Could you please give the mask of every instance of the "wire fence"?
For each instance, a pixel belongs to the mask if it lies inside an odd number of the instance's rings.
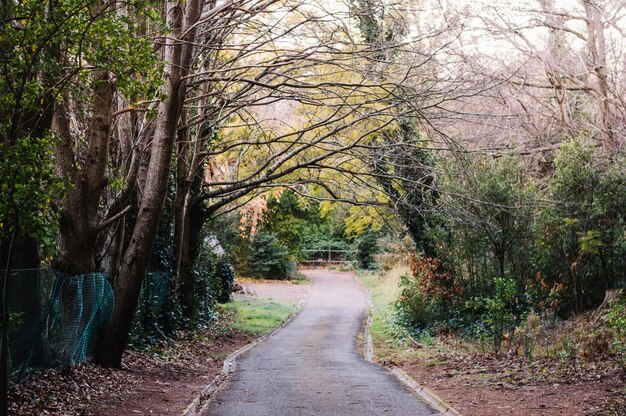
[[[94,357],[98,334],[110,319],[114,303],[113,291],[105,275],[101,273],[93,273],[71,276],[47,270],[37,269],[18,269],[10,272],[6,294],[11,322],[9,333],[9,363],[13,377],[22,378],[29,368],[38,368],[79,363]],[[3,277],[5,272],[0,270]]]
[[[130,337],[136,336],[140,338],[150,337],[150,334],[155,333],[165,336],[162,326],[168,303],[171,279],[169,273],[163,272],[149,271],[143,281],[137,308],[135,315],[133,330]]]

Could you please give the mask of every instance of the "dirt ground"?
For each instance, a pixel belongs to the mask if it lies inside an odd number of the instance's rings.
[[[58,416],[87,415],[110,416],[148,415],[163,416],[177,415],[188,406],[201,390],[217,376],[222,369],[224,358],[253,340],[255,336],[228,327],[228,319],[209,329],[192,334],[167,346],[153,348],[147,352],[126,352],[122,370],[104,369],[88,363],[61,370],[55,369],[34,374],[12,390],[10,400],[10,414],[18,416],[34,416],[47,415]],[[248,293],[254,293],[260,297],[297,302],[307,293],[309,286],[286,283],[244,283]]]
[[[536,362],[531,365],[518,357],[507,359],[479,356],[439,356],[402,365],[403,370],[410,374],[419,383],[428,387],[451,405],[464,416],[549,416],[553,415],[572,416],[626,416],[625,380],[618,370],[591,368],[565,368],[561,374],[551,374],[548,368],[554,368],[555,363]]]
[[[132,377],[131,386],[126,386],[120,394],[101,398],[88,409],[92,415],[115,416],[136,414],[147,415],[179,415],[204,387],[212,381],[222,369],[223,361],[229,354],[251,341],[253,337],[248,334],[233,331],[209,340],[190,340],[178,345],[176,351],[179,355],[174,362],[166,362],[159,359],[137,356],[130,360],[127,371]]]
[[[180,340],[167,347],[149,353],[127,352],[124,359],[123,370],[103,369],[91,363],[87,363],[61,370],[54,369],[34,374],[12,390],[10,400],[10,414],[24,416],[54,415],[59,416],[81,415],[125,416],[134,414],[147,415],[178,415],[212,379],[221,371],[224,357],[251,341],[253,336],[240,332],[221,328],[217,331],[205,331],[192,338]]]

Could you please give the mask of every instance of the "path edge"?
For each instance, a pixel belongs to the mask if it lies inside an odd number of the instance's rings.
[[[227,356],[223,363],[223,367],[221,371],[195,398],[180,414],[180,416],[196,416],[201,414],[218,388],[235,369],[236,358],[264,341],[270,337],[275,333],[289,324],[299,315],[302,310],[304,305],[308,299],[312,288],[310,286],[302,299],[298,302],[296,311],[292,314],[284,321],[268,333],[255,339],[249,343]]]
[[[438,396],[431,390],[425,386],[421,385],[416,381],[412,377],[399,367],[395,366],[385,366],[384,368],[391,374],[412,391],[420,398],[428,404],[436,411],[445,416],[461,416],[459,412]],[[372,322],[372,305],[371,288],[368,291],[368,306],[367,319],[365,327],[365,335],[364,356],[367,361],[373,364],[378,365],[373,358],[373,343],[370,329]]]

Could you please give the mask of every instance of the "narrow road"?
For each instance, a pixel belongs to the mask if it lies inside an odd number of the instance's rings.
[[[367,297],[364,289],[347,273],[332,273],[324,271],[313,271],[308,274],[313,282],[310,296],[299,316],[287,326],[237,360],[237,368],[218,392],[206,415],[223,416],[290,416],[333,415],[344,416],[385,415],[412,416],[431,415],[436,413],[417,398],[383,369],[364,360],[357,351],[356,338],[361,329],[367,306]]]

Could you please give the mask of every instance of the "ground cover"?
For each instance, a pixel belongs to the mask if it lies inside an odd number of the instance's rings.
[[[226,311],[232,312],[235,316],[232,326],[233,329],[257,335],[264,335],[282,323],[285,319],[296,311],[296,307],[295,303],[287,301],[277,301],[268,299],[247,296],[243,297],[238,297],[223,306]]]
[[[429,336],[411,336],[394,322],[394,304],[400,294],[398,283],[401,276],[407,269],[397,268],[387,273],[366,273],[359,276],[360,281],[371,290],[372,304],[372,319],[371,332],[373,340],[374,359],[381,364],[400,367],[409,374],[419,383],[428,387],[459,411],[464,416],[526,415],[530,416],[549,415],[626,415],[625,385],[623,375],[615,365],[605,360],[595,360],[585,361],[568,357],[562,353],[564,346],[555,344],[545,348],[545,353],[533,359],[506,352],[497,356],[485,351],[479,343],[460,339],[451,335]],[[569,330],[580,323],[565,322],[555,332]]]
[[[278,301],[248,296],[238,296],[235,300],[221,306],[221,314],[217,322],[208,329],[184,334],[177,340],[126,352],[123,370],[104,369],[93,364],[87,363],[63,369],[53,369],[31,374],[20,384],[13,386],[11,393],[11,415],[96,415],[111,416],[139,414],[144,415],[178,415],[195,397],[222,369],[223,360],[230,354],[259,336],[272,330],[296,311],[295,299]]]

